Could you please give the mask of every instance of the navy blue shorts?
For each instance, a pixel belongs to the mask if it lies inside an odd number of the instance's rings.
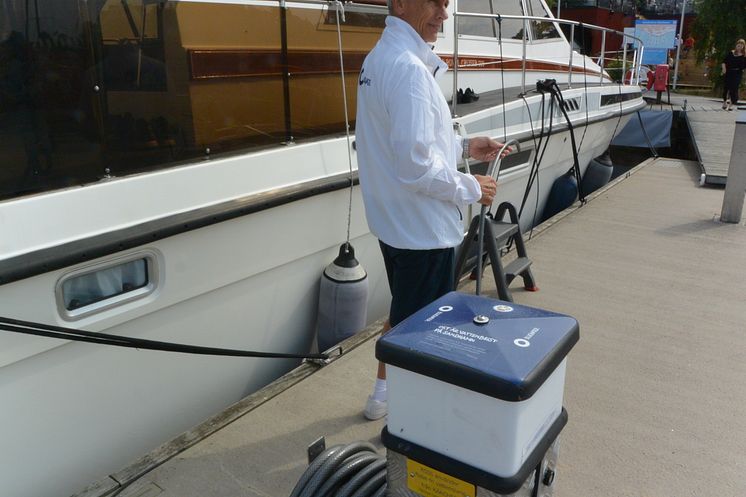
[[[379,241],[383,256],[392,297],[389,320],[392,327],[420,309],[452,290],[454,286],[455,252],[453,248],[427,250],[420,250],[398,249]]]

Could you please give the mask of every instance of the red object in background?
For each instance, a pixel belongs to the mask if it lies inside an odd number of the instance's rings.
[[[655,72],[652,70],[648,70],[647,75],[647,79],[646,86],[648,90],[652,89],[655,78]]]
[[[666,64],[660,64],[656,67],[653,86],[654,90],[659,92],[666,91],[667,89],[669,74],[669,66]]]

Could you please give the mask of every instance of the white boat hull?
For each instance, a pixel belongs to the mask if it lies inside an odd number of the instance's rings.
[[[4,407],[0,412],[0,424],[4,429],[0,479],[3,495],[24,496],[67,495],[117,469],[252,392],[299,363],[295,360],[213,357],[111,347],[4,333],[1,337],[4,367],[0,368],[0,394]],[[217,347],[264,351],[305,353],[313,347],[319,278],[323,269],[336,255],[336,243],[344,241],[347,192],[343,190],[315,197],[186,233],[105,258],[114,259],[136,252],[156,253],[165,276],[163,286],[146,302],[133,302],[128,309],[116,308],[86,320],[80,327],[125,336]],[[58,279],[72,267],[0,286],[0,315],[71,327],[57,314],[53,290]],[[363,266],[369,270],[370,288],[369,316],[374,319],[386,314],[389,296],[377,242],[366,230],[358,194],[352,243]]]

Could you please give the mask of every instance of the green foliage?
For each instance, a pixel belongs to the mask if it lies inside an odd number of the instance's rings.
[[[622,80],[622,64],[624,62],[620,59],[604,59],[604,69],[612,80],[619,82]],[[628,58],[626,65],[627,69],[631,68],[630,67],[630,61]]]
[[[692,34],[695,39],[695,51],[698,63],[706,60],[710,67],[709,74],[710,80],[719,86],[722,80],[721,69],[721,63],[727,52],[734,48],[736,40],[740,38],[746,38],[746,2],[742,0],[695,0],[697,15]]]

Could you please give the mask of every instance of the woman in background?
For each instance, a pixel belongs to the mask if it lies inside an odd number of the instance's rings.
[[[736,41],[735,49],[727,53],[722,65],[722,70],[725,77],[725,89],[722,108],[731,111],[734,105],[738,105],[739,92],[739,88],[743,71],[746,66],[746,41],[740,39]]]

